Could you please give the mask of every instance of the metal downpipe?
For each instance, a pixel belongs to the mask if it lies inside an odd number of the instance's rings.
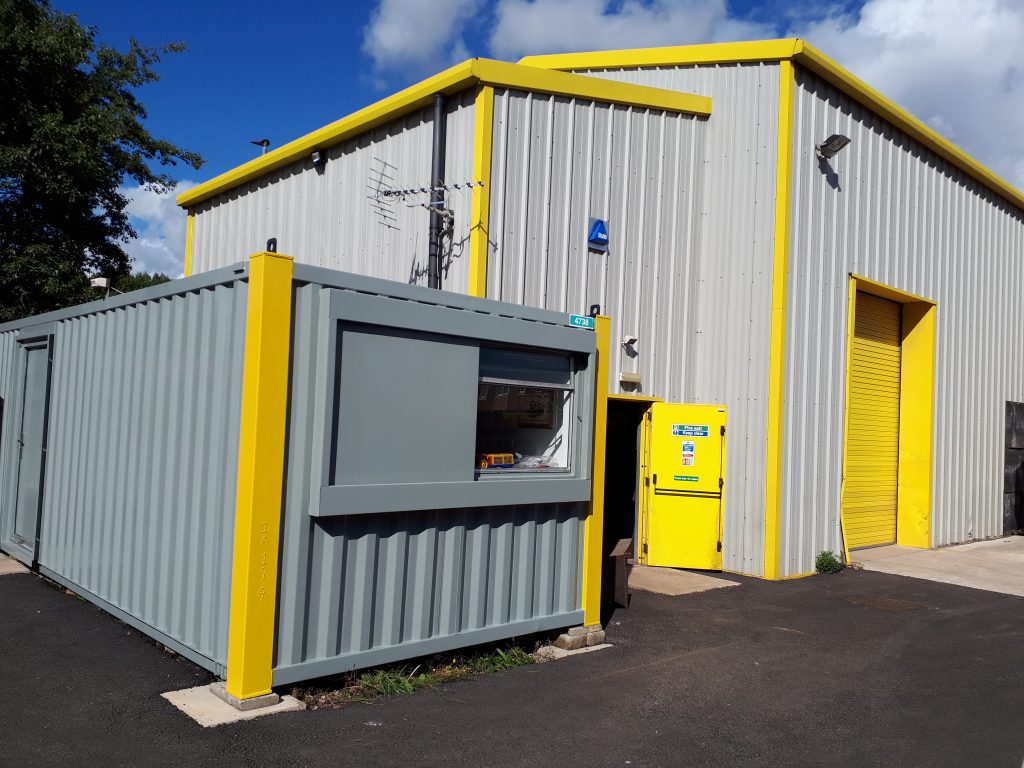
[[[442,94],[434,94],[434,101],[431,183],[428,259],[428,287],[441,289],[441,244],[442,232],[445,224],[443,216],[440,211],[444,207],[445,199],[444,188],[446,136],[446,100]]]

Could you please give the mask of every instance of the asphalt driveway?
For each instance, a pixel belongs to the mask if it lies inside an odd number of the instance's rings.
[[[628,766],[1020,766],[1024,755],[1024,599],[881,573],[848,572],[776,584],[745,579],[740,586],[675,597],[636,592],[631,610],[616,612],[608,629],[614,648],[556,662],[534,665],[372,705],[288,714],[203,730],[158,695],[209,680],[209,674],[167,653],[109,615],[29,574],[0,576],[0,753],[5,766],[157,765],[238,766],[267,765]]]

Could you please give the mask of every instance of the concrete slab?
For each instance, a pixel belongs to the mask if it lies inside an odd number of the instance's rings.
[[[668,568],[637,565],[630,571],[629,588],[673,596],[702,592],[708,590],[739,585],[738,583],[718,576]]]
[[[569,651],[564,648],[560,648],[556,645],[544,645],[537,649],[533,654],[537,661],[557,661],[565,658],[569,656],[576,656],[582,653],[589,653],[592,651],[602,651],[606,648],[612,648],[612,643],[603,643]]]
[[[17,560],[6,555],[0,554],[0,576],[23,573],[27,573],[28,569]]]
[[[923,579],[1024,597],[1024,537],[1016,536],[930,550],[925,550],[899,546],[881,547],[851,552],[851,559],[862,564],[866,570]]]
[[[278,704],[245,711],[235,708],[219,697],[211,690],[209,684],[161,694],[164,699],[205,728],[243,721],[278,713],[304,710],[306,704],[289,695],[283,696]]]

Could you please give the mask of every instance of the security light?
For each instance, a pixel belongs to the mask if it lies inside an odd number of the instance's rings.
[[[326,150],[319,149],[312,152],[311,159],[314,166],[320,167],[326,164],[328,158]]]
[[[630,334],[626,334],[622,339],[621,343],[624,347],[628,347],[633,345],[637,343],[638,337],[634,335]]]
[[[832,134],[826,139],[815,146],[816,154],[823,159],[827,160],[833,157],[837,154],[850,143],[851,139],[845,135],[839,134]]]
[[[95,277],[90,279],[90,283],[91,287],[98,288],[110,288],[110,279],[107,277]]]

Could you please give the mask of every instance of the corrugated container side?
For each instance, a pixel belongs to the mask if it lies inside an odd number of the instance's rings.
[[[612,339],[638,335],[637,358],[619,347],[611,369],[611,392],[635,392],[619,386],[620,371],[642,373],[642,393],[671,401],[725,404],[729,409],[724,557],[726,569],[757,575],[763,574],[765,451],[779,72],[776,63],[585,71],[587,75],[713,97],[712,114],[707,120],[652,111],[504,91],[496,93],[488,296],[562,311],[581,312],[598,302],[613,319]],[[587,252],[586,227],[590,216],[609,219],[611,245],[607,256]]]
[[[328,161],[320,172],[308,157],[198,204],[194,210],[193,273],[200,273],[247,258],[252,253],[264,250],[268,238],[277,238],[279,252],[293,256],[298,262],[414,284],[426,284],[429,213],[421,204],[429,198],[415,194],[406,201],[392,197],[391,208],[397,220],[390,226],[381,223],[369,200],[373,175],[386,161],[392,188],[416,188],[430,186],[433,108],[420,110],[327,149]],[[459,184],[471,180],[474,130],[474,93],[471,89],[449,97],[446,151],[446,181]],[[448,204],[455,212],[452,254],[443,271],[444,288],[465,294],[468,283],[468,248],[471,190],[451,191]]]
[[[585,504],[568,504],[441,510],[315,518],[309,515],[313,465],[321,459],[313,423],[315,401],[327,379],[320,315],[328,291],[315,284],[298,285],[294,295],[294,327],[275,669],[275,685],[418,655],[417,644],[459,635],[469,638],[461,644],[484,641],[489,630],[500,638],[502,626],[571,614],[580,609],[580,543]]]
[[[1019,297],[1024,280],[1024,214],[816,76],[798,68],[796,89],[789,306],[787,318],[782,546],[784,575],[809,572],[816,552],[841,547],[839,520],[842,476],[848,274],[852,272],[938,302],[931,545],[936,546],[1002,534],[1002,481],[1005,401],[1024,400],[1024,304]],[[833,133],[845,134],[853,141],[826,166],[820,166],[813,145]]]
[[[55,325],[47,465],[41,520],[39,565],[201,655],[211,669],[222,670],[226,661],[227,631],[247,285],[240,281],[62,320]]]
[[[18,421],[15,417],[18,366],[16,332],[10,331],[0,334],[0,399],[3,403],[0,407],[0,465],[0,542],[9,539],[14,522],[14,512],[16,501],[16,492],[15,481],[17,470],[16,453],[14,449],[18,427]]]

